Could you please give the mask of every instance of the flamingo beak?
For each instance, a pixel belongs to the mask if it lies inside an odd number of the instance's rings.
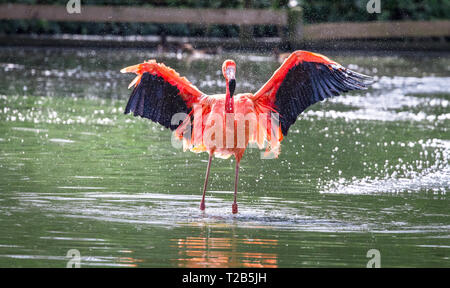
[[[230,79],[228,82],[228,86],[230,93],[230,97],[233,97],[233,95],[235,91],[236,84],[236,80],[234,79]]]
[[[236,87],[235,74],[235,69],[232,67],[230,67],[226,69],[226,74],[228,81],[228,86],[230,93],[230,97],[233,97],[234,92]]]

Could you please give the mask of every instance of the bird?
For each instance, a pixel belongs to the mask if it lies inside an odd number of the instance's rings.
[[[204,55],[216,55],[221,54],[223,53],[223,49],[221,45],[216,46],[203,49],[195,49],[193,45],[189,43],[185,43],[181,44],[179,49],[180,49],[182,53],[185,53],[191,56],[195,56],[200,57]]]
[[[321,54],[298,50],[290,54],[262,87],[254,93],[239,93],[235,95],[237,70],[235,61],[228,59],[222,63],[222,72],[226,86],[225,93],[209,95],[202,92],[186,78],[181,76],[174,70],[163,63],[159,63],[154,59],[121,69],[121,73],[133,73],[138,74],[127,88],[134,87],[128,100],[124,113],[149,119],[173,131],[176,138],[182,141],[184,150],[189,150],[196,153],[207,152],[209,156],[203,187],[200,210],[205,211],[205,198],[211,166],[213,157],[224,158],[235,157],[234,200],[232,206],[232,214],[238,213],[237,197],[240,163],[248,144],[255,144],[261,149],[266,149],[263,155],[269,155],[273,158],[277,158],[280,152],[280,143],[300,114],[313,104],[334,96],[353,90],[366,90],[374,81],[372,77],[351,70]]]
[[[195,49],[193,45],[189,43],[181,43],[183,44],[179,44],[179,46],[177,50],[177,58],[179,59],[183,58],[183,54],[188,57],[186,57],[188,62],[189,61],[190,61],[198,59],[204,59],[212,57],[213,55],[217,55],[222,54],[223,51],[222,46],[219,45],[215,47],[211,47],[203,49]]]

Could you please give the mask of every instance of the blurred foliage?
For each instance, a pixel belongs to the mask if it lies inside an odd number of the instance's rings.
[[[421,20],[450,19],[450,0],[381,0],[381,14],[376,13],[370,14],[366,11],[366,7],[368,0],[338,1],[314,0],[303,0],[301,5],[304,11],[304,21],[308,23],[333,22],[351,21],[398,20]]]
[[[378,14],[369,14],[366,10],[367,0],[298,0],[296,1],[303,9],[303,22],[308,23],[335,22],[344,21],[407,20],[419,20],[450,19],[450,0],[380,0],[382,13]],[[51,22],[43,20],[0,20],[0,33],[12,34],[19,33],[54,34],[62,33],[77,34],[85,34],[140,35],[155,35],[162,34],[179,36],[239,37],[239,25],[211,25],[207,26],[190,24],[163,24],[141,23],[101,23]],[[205,8],[230,8],[243,9],[247,4],[254,8],[267,9],[287,9],[289,0],[161,0],[147,1],[143,0],[81,0],[82,5],[122,5],[156,7]],[[255,37],[268,37],[278,35],[278,28],[272,25],[254,26],[253,33]],[[12,1],[0,0],[0,4],[9,3],[36,4],[51,4],[66,5],[67,0],[24,0]]]

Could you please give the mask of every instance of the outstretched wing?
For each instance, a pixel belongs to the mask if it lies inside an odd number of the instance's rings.
[[[322,55],[305,51],[295,51],[288,57],[277,71],[273,75],[253,97],[253,101],[257,101],[262,104],[269,106],[276,110],[280,115],[279,119],[283,135],[287,135],[289,127],[295,122],[299,114],[315,103],[330,97],[338,95],[343,92],[365,89],[373,82],[371,77],[357,73],[344,67]]]
[[[126,114],[133,112],[135,116],[140,116],[149,119],[162,125],[167,128],[174,130],[179,126],[179,122],[175,125],[171,123],[173,115],[180,112],[188,114],[191,112],[193,105],[199,101],[203,93],[199,90],[184,77],[180,77],[177,72],[161,63],[157,63],[154,59],[149,61],[125,68],[120,71],[123,73],[136,73],[137,77],[130,83],[129,88],[135,85],[124,112]]]

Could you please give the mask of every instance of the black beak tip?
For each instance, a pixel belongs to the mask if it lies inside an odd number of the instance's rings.
[[[230,97],[233,97],[233,95],[235,91],[236,85],[236,80],[234,79],[230,79],[228,85],[229,85]]]

